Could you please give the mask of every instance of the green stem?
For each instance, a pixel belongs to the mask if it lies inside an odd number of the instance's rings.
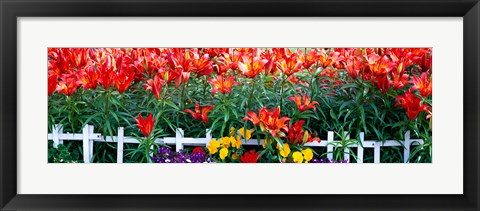
[[[207,83],[206,77],[205,75],[202,79],[203,85],[204,85],[203,98],[201,99],[206,99],[206,93],[208,84]]]
[[[183,103],[184,98],[183,100],[184,96],[186,87],[186,83],[184,82],[182,86],[182,90],[180,94],[179,105],[180,110],[183,110],[184,106],[184,101]]]
[[[179,107],[179,111],[176,116],[176,122],[177,128],[179,127],[179,123],[180,111],[183,111],[184,109],[184,103],[183,101],[186,83],[184,82],[182,86],[182,90],[179,94],[179,103],[178,101]]]
[[[70,96],[66,96],[68,109],[69,113],[68,112],[69,118],[69,120],[68,118],[72,132],[76,131],[74,129],[73,120],[72,122],[73,117],[71,116],[73,116],[73,112],[71,112],[75,109],[72,109],[71,101],[72,101]]]
[[[283,99],[285,82],[286,78],[284,78],[283,74],[282,77],[281,83],[280,98],[280,111],[284,110],[283,109]]]
[[[107,128],[105,126],[107,125],[108,117],[110,102],[109,103],[110,90],[108,89],[107,88],[105,96],[105,100],[104,117],[104,136],[106,137],[107,132]]]
[[[248,102],[247,109],[248,107],[247,111],[251,109],[252,109],[251,102],[254,92],[255,88],[255,84],[256,82],[255,77],[253,80],[251,92],[249,97]]]
[[[150,139],[147,137],[146,136],[145,143],[146,141],[145,146],[145,156],[147,160],[147,163],[151,163],[152,162],[150,156]]]

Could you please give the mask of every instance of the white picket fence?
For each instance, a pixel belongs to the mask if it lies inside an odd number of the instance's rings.
[[[85,163],[90,163],[93,156],[93,152],[94,142],[110,142],[117,143],[117,163],[123,163],[124,149],[123,151],[124,143],[129,143],[140,144],[135,138],[124,136],[124,127],[118,127],[118,136],[108,136],[105,138],[99,133],[94,133],[94,127],[91,125],[87,125],[83,128],[83,132],[79,134],[63,133],[63,129],[62,125],[55,125],[51,133],[48,134],[48,140],[53,140],[55,148],[59,144],[63,144],[63,140],[79,141],[83,141],[83,158]],[[410,146],[413,145],[423,144],[423,139],[410,139],[410,131],[408,131],[404,134],[405,140],[400,141],[394,140],[388,140],[384,142],[373,140],[364,140],[364,133],[360,132],[360,139],[361,145],[357,144],[349,144],[348,148],[357,148],[356,157],[357,163],[363,163],[364,148],[374,148],[374,163],[380,163],[380,159],[381,147],[388,147],[399,146],[404,148],[404,163],[408,163],[408,159],[410,156]],[[155,142],[170,145],[176,145],[176,151],[182,150],[186,146],[207,146],[212,138],[211,134],[207,129],[206,138],[192,138],[184,137],[184,131],[180,128],[178,128],[175,137],[167,137],[160,139],[156,139]],[[335,147],[342,147],[340,141],[334,139],[334,132],[328,131],[327,141],[305,143],[305,146],[314,147],[327,147],[327,158],[333,159],[333,152]],[[258,145],[263,143],[263,140],[257,141],[257,139],[251,139],[247,141],[242,139],[242,145]],[[350,153],[347,147],[344,150],[344,159],[350,160]],[[347,141],[349,138],[349,134],[345,133]]]

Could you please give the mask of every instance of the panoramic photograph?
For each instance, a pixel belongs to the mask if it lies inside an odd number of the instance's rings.
[[[48,91],[45,95],[48,99],[48,163],[159,163],[165,165],[169,163],[232,163],[307,164],[398,163],[432,163],[432,48],[315,48],[309,47],[281,48],[48,48]]]

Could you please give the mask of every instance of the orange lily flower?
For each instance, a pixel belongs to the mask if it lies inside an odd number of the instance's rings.
[[[295,95],[290,97],[286,99],[294,102],[297,106],[300,112],[303,112],[309,109],[314,109],[312,110],[316,111],[316,109],[315,105],[319,105],[319,103],[315,101],[311,102],[310,103],[310,98],[306,95],[302,96],[298,94]]]
[[[161,79],[159,74],[158,74],[156,75],[155,75],[154,79],[149,79],[145,85],[144,83],[144,89],[146,90],[150,90],[158,101],[159,97],[160,99],[160,95],[164,81],[165,80]]]
[[[242,119],[243,121],[248,120],[249,120],[255,125],[259,125],[259,124],[268,131],[269,131],[272,136],[274,137],[278,136],[276,135],[282,136],[284,135],[278,132],[282,132],[280,131],[288,132],[289,129],[286,123],[291,119],[288,117],[281,117],[280,119],[280,108],[273,108],[269,111],[266,107],[264,107],[260,110],[258,115],[254,112],[251,111],[247,112],[247,116]]]
[[[393,69],[397,67],[397,65],[389,59],[387,55],[383,55],[382,57],[376,54],[371,54],[365,57],[366,60],[371,72],[378,76],[380,76],[384,75],[388,73]]]
[[[235,78],[235,76],[231,76],[227,78],[224,81],[224,77],[222,75],[218,75],[216,79],[211,79],[207,80],[212,84],[213,88],[212,89],[212,94],[214,94],[218,91],[219,91],[223,94],[230,93],[233,85],[237,85],[239,84],[238,82],[234,82]]]
[[[328,66],[332,66],[336,63],[342,61],[343,58],[341,57],[339,52],[330,52],[330,54],[328,54],[324,51],[326,50],[322,50],[320,51],[319,52],[319,60],[323,68],[325,68]]]
[[[254,78],[257,75],[263,71],[265,64],[269,61],[266,59],[262,59],[262,58],[258,56],[253,58],[253,62],[250,58],[252,58],[247,56],[242,56],[242,62],[238,62],[238,67],[242,73],[244,75],[250,78]]]
[[[409,119],[413,121],[421,111],[428,111],[429,107],[428,105],[422,104],[420,98],[409,92],[407,92],[402,96],[397,96],[396,98],[397,102],[394,106],[402,106],[407,111],[407,115]]]
[[[62,76],[60,76],[60,80],[61,79],[57,86],[56,90],[60,93],[62,93],[68,96],[70,96],[74,93],[75,93],[77,89],[80,84],[78,81],[77,76],[73,71],[72,73],[62,74]]]
[[[206,123],[208,123],[208,113],[215,108],[213,107],[215,106],[206,106],[200,107],[199,103],[197,102],[195,106],[195,112],[189,109],[185,109],[184,112],[190,113],[192,116],[194,118],[201,121],[203,120]]]
[[[425,97],[430,96],[432,93],[432,80],[429,81],[428,76],[426,72],[423,72],[420,77],[416,75],[413,76],[412,79],[411,83],[414,85],[412,88],[413,89],[419,90],[420,94]]]
[[[194,54],[194,59],[192,65],[192,71],[193,71],[198,75],[196,76],[201,76],[208,75],[212,74],[213,70],[213,61],[210,61],[210,59],[209,54],[204,54],[204,55],[200,57],[200,55],[196,54]]]
[[[313,65],[317,63],[320,55],[321,54],[317,52],[317,49],[311,49],[306,53],[305,58],[305,60],[302,65],[303,65],[304,68],[308,69]]]
[[[297,52],[290,54],[289,56],[285,55],[284,58],[278,60],[276,64],[276,66],[277,70],[282,72],[288,76],[290,76],[297,72],[301,70],[303,62],[303,55],[302,55]]]
[[[155,118],[153,118],[152,114],[148,114],[150,115],[145,119],[139,114],[138,113],[138,118],[134,118],[137,123],[137,126],[144,136],[147,137],[150,135],[153,130],[154,126]]]

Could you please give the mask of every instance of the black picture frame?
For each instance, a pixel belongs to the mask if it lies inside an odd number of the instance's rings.
[[[198,209],[213,210],[298,210],[302,209],[347,210],[479,210],[479,161],[478,104],[480,50],[479,46],[480,6],[477,0],[419,0],[415,1],[387,0],[299,0],[295,1],[277,0],[245,0],[241,1],[213,0],[162,0],[158,1],[110,0],[89,1],[67,0],[40,0],[36,1],[26,0],[0,0],[1,24],[0,77],[0,207],[4,210],[161,210],[194,210]],[[383,17],[388,16],[411,17],[463,17],[464,93],[464,176],[463,195],[457,195],[31,195],[17,194],[17,69],[17,17],[67,17],[85,16],[96,17],[145,16],[176,16],[180,17],[205,16],[246,16],[250,17],[277,16],[304,16],[355,17],[360,16]]]

